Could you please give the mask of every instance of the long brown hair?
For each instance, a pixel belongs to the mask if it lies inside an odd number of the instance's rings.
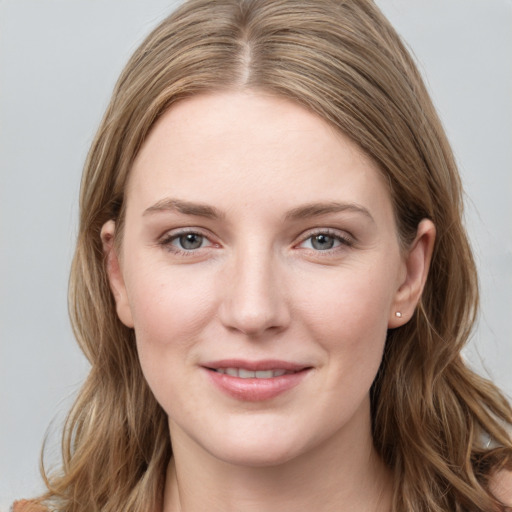
[[[498,390],[466,367],[460,355],[473,327],[478,304],[478,289],[474,261],[462,223],[461,184],[450,146],[415,64],[392,27],[371,0],[190,0],[154,29],[129,61],[118,82],[86,162],[80,195],[80,227],[70,284],[70,310],[76,338],[91,364],[91,371],[68,418],[63,435],[63,469],[47,478],[48,491],[43,500],[64,511],[145,512],[159,506],[171,449],[166,417],[145,382],[138,362],[133,333],[118,320],[108,284],[100,238],[101,227],[108,219],[116,219],[118,234],[122,234],[125,186],[132,162],[157,118],[179,100],[206,91],[246,88],[260,89],[294,100],[349,136],[377,163],[389,182],[400,238],[405,247],[414,238],[420,219],[431,218],[438,232],[428,282],[413,318],[405,326],[389,331],[383,361],[371,391],[373,437],[376,449],[394,474],[393,511],[422,511],[503,510],[487,487],[492,472],[511,462],[512,443],[505,426],[512,424],[512,410]],[[484,438],[493,440],[487,447]]]

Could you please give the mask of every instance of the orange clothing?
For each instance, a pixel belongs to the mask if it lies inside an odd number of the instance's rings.
[[[48,509],[42,505],[37,502],[26,500],[15,501],[12,507],[12,512],[48,512]]]

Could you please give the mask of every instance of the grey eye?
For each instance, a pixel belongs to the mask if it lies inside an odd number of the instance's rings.
[[[204,238],[202,235],[195,233],[187,233],[176,238],[177,245],[181,248],[185,250],[192,250],[197,249],[203,246],[204,242]]]
[[[317,250],[328,250],[334,247],[337,240],[333,237],[326,234],[320,234],[310,237],[311,247]]]

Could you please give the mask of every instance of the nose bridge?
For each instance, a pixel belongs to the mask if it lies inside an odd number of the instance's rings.
[[[286,327],[289,320],[289,313],[282,285],[282,274],[280,270],[280,263],[273,250],[263,244],[258,244],[254,243],[247,243],[234,252],[229,271],[224,284],[226,291],[221,309],[221,318],[227,328],[236,330],[251,336],[258,336],[269,330],[279,331]]]

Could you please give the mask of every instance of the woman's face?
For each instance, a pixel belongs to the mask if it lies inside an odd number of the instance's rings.
[[[106,224],[102,234],[109,255],[110,278],[121,320],[135,330],[141,366],[152,391],[168,415],[173,443],[185,442],[222,460],[251,465],[277,464],[306,453],[327,442],[370,434],[369,390],[381,361],[387,330],[408,320],[418,296],[412,289],[410,256],[400,251],[389,192],[377,166],[351,142],[318,117],[287,100],[251,91],[200,95],[175,105],[158,122],[136,158],[128,185],[126,219],[119,259],[111,250],[112,222]]]

